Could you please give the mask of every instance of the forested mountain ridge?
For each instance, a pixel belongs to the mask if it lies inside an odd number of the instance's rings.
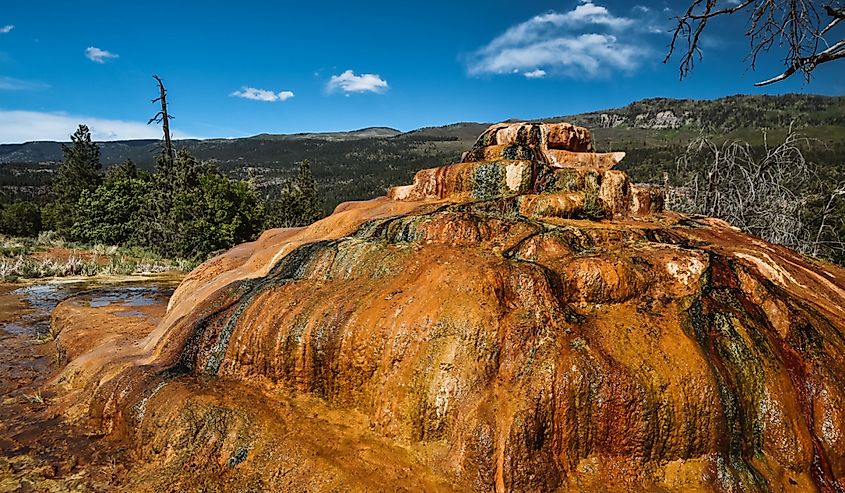
[[[791,124],[813,141],[808,146],[808,157],[830,165],[835,173],[845,152],[845,97],[789,94],[778,96],[733,96],[712,100],[644,99],[620,108],[542,119],[546,121],[567,121],[591,128],[598,150],[623,150],[629,153],[622,165],[636,181],[661,181],[665,172],[671,170],[677,157],[693,139],[705,133],[715,138],[740,139],[761,146],[765,129],[772,142],[781,136]],[[489,123],[462,122],[438,127],[427,127],[403,133],[386,127],[373,127],[347,132],[311,133],[283,135],[263,134],[245,138],[176,141],[177,147],[187,149],[200,159],[215,162],[222,171],[236,177],[255,176],[260,189],[272,196],[279,181],[295,172],[297,160],[309,159],[322,192],[327,213],[340,202],[382,195],[389,186],[408,182],[417,170],[457,161],[462,151],[470,147]],[[41,195],[62,155],[59,141],[0,145],[0,191],[3,200]],[[100,143],[103,164],[109,166],[130,159],[143,168],[151,168],[155,156],[160,150],[158,140],[131,140]]]
[[[761,95],[737,95],[711,100],[654,98],[637,101],[621,108],[553,118],[549,120],[566,120],[576,124],[592,128],[625,128],[658,129],[690,127],[730,132],[742,128],[768,128],[789,126],[793,124],[799,127],[812,126],[845,125],[845,97],[813,95],[788,94],[779,96]]]

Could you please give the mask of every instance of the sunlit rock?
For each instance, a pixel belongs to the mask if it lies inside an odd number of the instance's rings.
[[[664,211],[661,188],[633,185],[622,171],[610,169],[621,156],[593,154],[589,131],[568,124],[504,124],[490,127],[460,163],[418,172],[412,185],[392,188],[387,197],[339,206],[334,214],[306,228],[267,231],[257,242],[239,246],[203,264],[178,287],[160,324],[144,337],[108,339],[71,360],[55,384],[64,394],[65,415],[88,420],[136,455],[138,465],[126,479],[134,490],[175,490],[202,481],[235,490],[303,491],[419,489],[429,491],[842,491],[845,464],[845,271],[743,234],[723,222]],[[79,320],[66,307],[55,321],[72,335]]]

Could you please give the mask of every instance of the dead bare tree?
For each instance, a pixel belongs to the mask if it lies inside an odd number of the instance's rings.
[[[841,232],[845,230],[845,219],[840,215],[835,215],[837,206],[845,197],[845,182],[841,182],[834,188],[826,193],[826,197],[823,197],[824,206],[821,211],[821,216],[820,223],[813,242],[812,255],[817,256],[822,252],[826,250],[832,250],[840,253],[845,252],[845,238],[842,237]]]
[[[163,129],[163,141],[164,139],[163,155],[172,163],[175,157],[169,125],[169,120],[175,117],[168,114],[166,97],[167,92],[161,79],[158,75],[152,75],[159,87],[160,96],[152,100],[153,103],[159,102],[161,107],[160,111],[148,121],[147,125],[154,123],[161,124]]]
[[[704,136],[692,142],[676,162],[678,181],[683,184],[679,187],[667,187],[667,207],[675,211],[721,218],[741,229],[773,243],[782,244],[802,253],[845,264],[845,182],[829,182],[821,168],[805,159],[803,151],[812,142],[790,129],[782,143],[771,146],[764,133],[762,149],[753,147],[746,142],[728,141],[719,144]]]
[[[670,198],[670,207],[685,212],[691,212],[721,218],[738,227],[770,242],[783,244],[799,250],[805,250],[806,230],[802,213],[804,204],[798,192],[804,187],[810,177],[810,169],[798,145],[801,138],[791,131],[784,142],[772,149],[766,142],[763,158],[756,158],[749,143],[727,141],[720,145],[703,137],[691,143],[685,154],[677,160],[678,172],[688,179],[682,193]]]
[[[832,0],[822,7],[818,0],[745,0],[734,2],[723,0],[693,0],[684,15],[676,17],[677,24],[664,63],[668,62],[677,50],[682,52],[679,70],[681,78],[686,77],[692,70],[696,62],[702,60],[701,36],[711,19],[742,12],[749,15],[748,30],[744,33],[750,42],[749,64],[753,71],[760,55],[775,46],[785,49],[784,62],[785,69],[781,74],[755,84],[759,87],[783,80],[800,71],[808,82],[814,69],[822,64],[845,58],[845,38],[834,41],[833,30],[845,17],[845,2],[841,0]],[[685,41],[686,47],[680,50],[677,45]]]

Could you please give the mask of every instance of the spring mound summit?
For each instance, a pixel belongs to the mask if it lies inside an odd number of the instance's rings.
[[[48,389],[54,414],[99,438],[102,450],[115,450],[125,467],[117,486],[132,491],[206,490],[211,491],[653,491],[680,492],[799,491],[842,492],[845,487],[845,270],[742,233],[720,220],[665,211],[662,188],[632,184],[624,172],[614,169],[625,153],[595,153],[588,130],[567,124],[516,123],[491,126],[457,164],[417,172],[413,184],[390,189],[386,197],[340,205],[330,217],[304,228],[272,230],[201,265],[180,284],[158,322],[145,325],[69,299],[55,310],[52,326],[67,362]]]

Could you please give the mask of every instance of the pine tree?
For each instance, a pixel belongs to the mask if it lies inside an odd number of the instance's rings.
[[[299,172],[294,180],[285,180],[282,184],[278,196],[270,205],[266,224],[269,228],[306,226],[319,219],[322,215],[322,203],[316,183],[311,172],[309,160],[304,160],[299,163]]]
[[[128,159],[120,164],[109,168],[106,173],[106,181],[124,179],[134,179],[139,178],[142,174],[141,172],[131,159]]]
[[[309,160],[304,160],[300,162],[297,183],[300,190],[301,210],[301,225],[306,225],[312,223],[317,220],[322,216],[322,204],[316,182],[311,171]]]
[[[199,177],[207,168],[186,150],[182,149],[176,153],[175,159],[168,158],[167,154],[163,153],[158,156],[156,162],[156,171],[152,178],[153,186],[149,199],[140,214],[144,218],[144,226],[139,230],[137,241],[141,244],[149,246],[166,255],[172,254],[171,247],[175,242],[180,230],[179,220],[173,215],[174,199],[195,189],[199,184]]]
[[[77,130],[71,137],[72,142],[70,146],[63,144],[62,147],[64,158],[58,169],[57,177],[53,185],[52,190],[58,200],[74,204],[79,198],[83,190],[93,191],[102,181],[102,166],[100,160],[100,150],[98,145],[92,142],[90,131],[86,125],[80,124]]]
[[[76,132],[71,137],[72,145],[62,145],[64,157],[51,188],[55,199],[42,210],[43,221],[46,226],[63,235],[71,235],[71,229],[79,214],[77,202],[84,191],[93,192],[102,182],[102,169],[99,146],[92,142],[90,131],[86,125],[80,124]]]

